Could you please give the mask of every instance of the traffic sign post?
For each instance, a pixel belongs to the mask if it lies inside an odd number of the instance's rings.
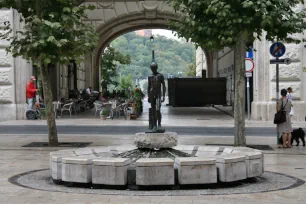
[[[286,50],[286,48],[284,44],[280,42],[275,42],[277,43],[273,43],[270,48],[270,54],[277,59],[273,60],[270,60],[270,64],[276,64],[276,107],[279,100],[279,64],[290,64],[291,62],[292,61],[288,58],[284,59],[279,59],[279,57],[281,57],[285,54]],[[279,132],[277,128],[277,144],[279,144]]]
[[[284,64],[288,65],[291,64],[292,60],[290,58],[280,59],[277,58],[275,59],[270,60],[270,64]]]
[[[249,122],[250,120],[250,87],[249,78],[252,77],[252,71],[253,71],[255,66],[253,65],[255,65],[253,60],[249,58],[246,58],[245,61],[246,74],[247,82],[247,102],[248,118]]]

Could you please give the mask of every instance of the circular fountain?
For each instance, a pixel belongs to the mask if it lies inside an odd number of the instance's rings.
[[[238,181],[260,176],[264,173],[263,154],[257,150],[245,147],[208,146],[188,145],[177,145],[177,133],[137,133],[135,139],[135,146],[131,145],[100,147],[93,147],[65,150],[50,153],[50,169],[52,178],[56,183],[60,182],[75,183],[86,183],[101,187],[108,186],[130,188],[130,186],[139,187],[166,186],[194,185],[203,184],[214,184],[218,182],[223,182],[225,183]]]

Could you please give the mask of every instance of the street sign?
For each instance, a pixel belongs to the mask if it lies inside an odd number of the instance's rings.
[[[252,77],[252,72],[246,72],[245,75],[246,73],[246,77],[249,77],[247,78]]]
[[[248,51],[246,53],[246,57],[244,58],[248,58],[253,59],[253,49],[251,46]]]
[[[254,69],[254,65],[255,67],[254,61],[252,59],[246,58],[245,61],[245,66],[246,72],[252,72]]]
[[[291,64],[292,60],[290,58],[286,58],[284,59],[274,59],[270,60],[270,64],[284,64],[288,65]]]
[[[277,43],[273,43],[270,48],[270,54],[274,57],[278,58],[284,55],[286,51],[286,48],[284,44],[280,42],[275,42]]]

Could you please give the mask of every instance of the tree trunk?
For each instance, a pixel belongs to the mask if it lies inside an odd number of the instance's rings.
[[[235,59],[236,63],[235,72],[235,94],[234,111],[235,129],[234,142],[234,146],[246,146],[245,129],[245,57],[246,49],[247,33],[243,33],[240,37],[240,41],[237,44],[235,48]]]
[[[43,84],[44,98],[44,103],[45,101],[47,119],[48,127],[48,134],[49,146],[58,146],[58,141],[57,130],[56,126],[55,117],[53,109],[53,99],[51,87],[51,82],[49,76],[49,69],[52,68],[50,64],[48,65],[46,65],[42,63],[41,68],[41,76]]]
[[[204,51],[207,63],[207,77],[209,78],[213,78],[213,58],[214,52],[209,50],[205,50],[204,48]]]

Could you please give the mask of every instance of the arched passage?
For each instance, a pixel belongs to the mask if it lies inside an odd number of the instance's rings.
[[[180,17],[178,14],[166,12],[158,12],[154,18],[148,18],[144,11],[143,13],[129,14],[113,19],[98,27],[97,31],[98,31],[100,36],[100,40],[98,44],[93,57],[92,74],[92,81],[94,89],[99,89],[100,77],[99,73],[101,56],[103,51],[111,41],[124,34],[130,32],[141,29],[169,29],[169,21],[179,21]]]

